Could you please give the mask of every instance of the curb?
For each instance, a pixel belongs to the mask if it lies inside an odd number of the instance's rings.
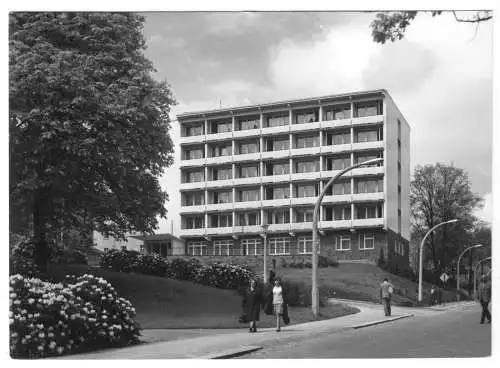
[[[237,357],[257,351],[262,349],[262,346],[249,345],[223,351],[211,353],[203,356],[196,357],[193,359],[228,359]]]
[[[401,316],[389,318],[388,319],[380,320],[372,322],[362,324],[353,326],[352,328],[354,329],[358,329],[371,326],[382,324],[398,320],[407,318],[415,316],[412,314],[407,314]]]

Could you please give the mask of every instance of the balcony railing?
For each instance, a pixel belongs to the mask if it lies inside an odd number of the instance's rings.
[[[380,201],[384,200],[385,197],[384,192],[373,192],[369,193],[357,193],[353,194],[352,198],[354,202],[374,201]]]
[[[360,142],[352,144],[352,149],[353,151],[360,150],[381,149],[385,148],[384,147],[384,141],[382,140],[380,141]]]
[[[356,228],[359,227],[373,227],[377,226],[379,227],[384,226],[384,218],[369,218],[367,219],[356,219],[352,220],[352,227]]]
[[[200,166],[203,166],[205,163],[205,158],[199,158],[199,159],[181,160],[180,163],[180,167]]]
[[[361,117],[353,118],[352,120],[352,124],[355,125],[367,125],[383,123],[384,119],[384,115],[377,115],[373,116]]]
[[[320,128],[320,122],[310,122],[312,123],[293,124],[290,126],[290,130],[293,132],[300,131],[308,131],[319,130]]]
[[[321,128],[330,128],[349,127],[352,123],[351,118],[347,118],[349,119],[328,120],[322,121],[321,124]]]
[[[233,208],[233,203],[219,203],[217,204],[207,204],[206,206],[206,210],[209,211],[223,211],[232,210]]]
[[[223,133],[219,133],[207,134],[206,136],[206,140],[207,142],[223,140],[230,139],[232,139],[233,135],[233,132],[225,132]]]

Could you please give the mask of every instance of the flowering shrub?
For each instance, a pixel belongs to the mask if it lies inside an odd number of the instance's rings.
[[[22,275],[26,277],[40,277],[41,273],[38,267],[35,263],[33,259],[24,257],[19,257],[11,256],[9,260],[9,274],[11,275],[18,274]]]
[[[199,278],[199,274],[203,267],[202,263],[196,259],[186,259],[179,258],[171,260],[170,265],[169,276],[176,279],[196,282]]]
[[[150,275],[162,276],[166,276],[169,269],[169,265],[167,261],[159,256],[155,255],[145,255],[139,254],[136,260],[133,264],[133,271],[139,273]]]
[[[138,257],[140,253],[134,251],[111,249],[106,251],[100,259],[100,263],[101,267],[115,271],[124,272],[130,272],[139,266],[138,261],[139,263]]]
[[[130,302],[120,297],[114,289],[106,280],[89,275],[69,279],[64,283],[48,283],[35,278],[25,278],[20,275],[10,276],[10,346],[11,356],[15,358],[27,358],[44,357],[81,352],[101,348],[122,346],[139,342],[140,326],[134,321],[135,311]]]
[[[197,279],[198,283],[218,288],[227,289],[237,289],[248,284],[250,279],[255,275],[247,268],[241,266],[219,263],[215,263],[200,269]]]

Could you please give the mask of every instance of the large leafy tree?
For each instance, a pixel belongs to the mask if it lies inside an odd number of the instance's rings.
[[[389,12],[377,13],[371,24],[373,42],[384,44],[389,41],[394,42],[403,39],[407,28],[420,12],[414,11],[403,11],[399,12]],[[466,23],[478,25],[483,22],[488,21],[494,17],[491,11],[477,11],[462,13],[459,14],[455,11],[451,11],[456,21],[460,23]],[[444,11],[431,11],[432,17],[441,15]]]
[[[431,228],[439,223],[453,219],[458,219],[459,223],[442,226],[429,235],[424,251],[438,269],[444,269],[449,267],[460,251],[472,241],[471,235],[474,231],[477,220],[473,213],[476,208],[481,205],[481,198],[476,194],[472,192],[468,175],[464,170],[447,164],[438,163],[434,165],[416,166],[411,185],[410,200],[411,204],[412,226],[414,232],[413,237],[420,238]]]
[[[36,246],[36,262],[42,268],[46,267],[48,243],[55,232],[65,229],[96,230],[107,236],[122,238],[129,231],[150,232],[158,226],[158,216],[166,217],[165,202],[169,197],[162,191],[158,180],[164,169],[172,164],[173,145],[169,135],[169,109],[175,102],[168,84],[153,79],[154,67],[144,54],[145,40],[142,32],[144,17],[130,13],[11,13],[9,21],[9,59],[10,93],[9,97],[10,163],[10,199],[11,213],[20,215],[21,220],[13,221],[19,225],[31,222]]]

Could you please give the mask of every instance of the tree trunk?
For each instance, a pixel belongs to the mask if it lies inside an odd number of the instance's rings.
[[[35,253],[35,262],[41,272],[46,273],[47,269],[48,257],[47,228],[48,198],[48,194],[46,190],[38,189],[35,193],[34,199],[33,218]]]

